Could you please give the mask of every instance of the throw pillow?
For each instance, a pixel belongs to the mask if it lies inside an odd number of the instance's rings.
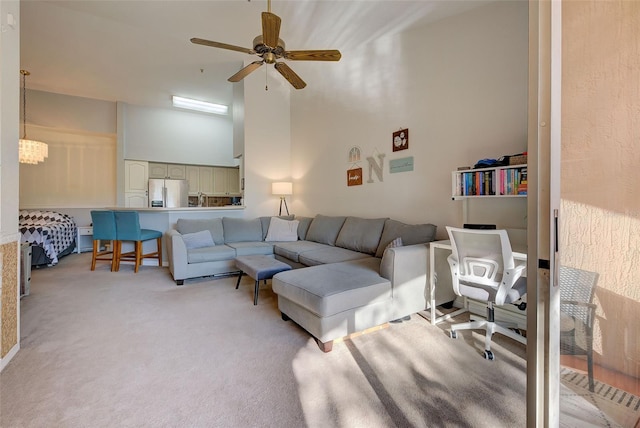
[[[215,246],[211,233],[207,230],[197,232],[184,234],[182,236],[184,242],[187,249],[194,249],[206,247],[210,247]]]
[[[274,216],[271,220],[265,241],[270,242],[277,241],[281,242],[290,241],[298,241],[298,230],[299,220],[284,220]]]

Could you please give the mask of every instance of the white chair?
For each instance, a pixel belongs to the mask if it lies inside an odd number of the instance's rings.
[[[597,282],[599,277],[598,273],[583,270],[566,266],[560,266],[559,270],[560,302],[560,347],[561,355],[586,355],[587,359],[588,387],[590,391],[594,392],[593,355],[593,324],[595,320],[597,306],[593,302]]]
[[[487,302],[487,311],[486,320],[479,320],[452,325],[450,335],[453,339],[457,337],[457,331],[465,329],[486,329],[484,358],[493,360],[494,356],[490,349],[492,335],[497,332],[521,343],[526,344],[526,338],[509,329],[507,324],[497,324],[494,319],[494,305],[512,304],[522,297],[526,292],[526,277],[522,276],[525,272],[526,262],[515,262],[506,230],[480,230],[446,227],[452,245],[452,253],[448,258],[452,276],[452,283],[455,294],[477,300]]]

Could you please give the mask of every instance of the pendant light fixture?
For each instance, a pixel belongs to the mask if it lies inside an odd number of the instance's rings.
[[[36,164],[45,160],[48,156],[48,144],[38,141],[27,139],[26,132],[26,76],[30,75],[30,72],[26,70],[20,70],[22,77],[23,103],[23,112],[22,116],[23,122],[23,135],[19,142],[19,162],[27,164]]]

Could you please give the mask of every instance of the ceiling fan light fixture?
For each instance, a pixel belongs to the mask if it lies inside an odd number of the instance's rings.
[[[253,62],[243,68],[227,80],[234,83],[240,81],[264,64],[273,64],[275,69],[296,89],[302,89],[307,85],[291,68],[282,61],[278,62],[277,60],[306,61],[340,61],[341,53],[337,50],[303,50],[287,51],[283,40],[279,38],[281,23],[281,18],[271,12],[271,0],[268,1],[267,12],[262,12],[262,34],[253,39],[253,49],[218,42],[199,38],[191,38],[191,43],[212,47],[236,51],[259,56],[262,60]]]
[[[176,96],[172,96],[172,102],[174,107],[187,109],[209,113],[224,115],[228,114],[228,106],[209,102]]]

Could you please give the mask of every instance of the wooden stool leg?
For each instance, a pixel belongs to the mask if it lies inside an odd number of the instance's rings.
[[[111,256],[112,256],[111,263],[111,272],[114,272],[116,269],[116,250],[115,246],[117,241],[113,240],[111,242],[110,240]]]
[[[157,238],[157,246],[158,262],[158,266],[162,266],[162,238]]]
[[[120,265],[121,247],[122,241],[118,240],[117,239],[114,243],[114,256],[116,260],[115,261],[115,272],[119,271]]]
[[[93,240],[93,251],[92,256],[91,271],[93,271],[95,270],[97,254],[98,250],[98,242],[97,240]]]
[[[134,272],[137,273],[139,269],[139,267],[141,263],[142,243],[142,241],[136,241],[135,246],[135,265]]]

